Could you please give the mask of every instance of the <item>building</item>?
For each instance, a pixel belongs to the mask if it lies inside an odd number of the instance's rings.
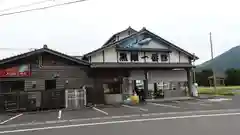
[[[28,107],[33,108],[54,108],[65,107],[65,90],[79,89],[87,85],[93,89],[87,91],[87,101],[93,104],[118,103],[125,99],[135,91],[142,90],[146,98],[152,99],[187,96],[188,93],[191,93],[193,60],[198,59],[196,56],[165,40],[144,28],[138,32],[130,27],[127,29],[115,34],[103,45],[99,48],[82,56],[69,56],[50,49],[45,45],[43,48],[15,56],[6,59],[0,60],[0,108],[5,109],[8,103],[8,108],[20,109]],[[47,106],[52,105],[51,107]]]
[[[88,84],[92,85],[91,79],[89,79],[87,74],[89,69],[89,63],[79,59],[55,51],[50,49],[45,45],[43,48],[1,60],[0,63],[0,100],[1,107],[3,106],[5,107],[0,109],[14,110],[27,109],[32,109],[43,108],[50,109],[59,107],[63,106],[64,108],[65,89],[80,89],[84,85]]]
[[[186,96],[187,90],[191,90],[192,79],[191,75],[193,66],[192,61],[198,58],[192,54],[169,42],[144,28],[139,31],[137,31],[129,27],[129,28],[113,35],[103,46],[85,55],[84,58],[89,61],[91,69],[91,77],[95,79],[94,89],[100,93],[102,102],[113,95],[129,95],[136,89],[143,89],[146,97],[149,98],[166,98],[171,97]],[[120,99],[119,97],[115,97],[116,99]]]
[[[225,75],[220,74],[216,74],[215,79],[216,77],[216,86],[225,86]],[[214,86],[214,80],[213,76],[209,76],[208,78],[209,84],[209,86]]]

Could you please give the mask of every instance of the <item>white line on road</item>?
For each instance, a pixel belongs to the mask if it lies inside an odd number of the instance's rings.
[[[200,102],[196,103],[192,102],[181,101],[183,102],[177,101],[173,101],[171,102],[179,103],[183,103],[192,105],[196,105],[207,106],[213,106],[211,104],[199,103]]]
[[[224,113],[220,114],[214,114],[196,115],[182,116],[168,117],[152,118],[140,119],[126,120],[114,121],[102,122],[92,123],[78,124],[72,125],[54,126],[38,128],[30,128],[22,129],[12,130],[0,131],[0,134],[13,133],[23,132],[34,131],[38,131],[52,129],[58,129],[74,127],[80,127],[93,126],[100,125],[117,124],[126,123],[137,122],[154,121],[166,120],[179,119],[195,118],[208,117],[226,116],[233,116],[240,115],[240,113]]]
[[[150,113],[140,114],[116,116],[108,116],[102,117],[84,118],[77,119],[63,120],[59,120],[40,122],[36,122],[26,123],[18,124],[2,125],[1,124],[0,129],[5,128],[17,127],[24,126],[33,126],[40,125],[53,124],[58,123],[75,122],[89,121],[94,120],[107,120],[120,118],[124,118],[141,117],[157,116],[168,115],[184,115],[198,113],[232,113],[239,112],[240,110],[240,109],[220,109],[218,110],[203,110],[191,111],[175,112],[157,113]]]
[[[199,103],[198,101],[197,103],[191,102],[183,102],[185,103],[195,105],[208,106],[213,106],[211,104]]]
[[[165,104],[153,103],[149,103],[147,104],[158,106],[164,107],[177,108],[181,108],[179,106],[169,105]]]
[[[127,108],[138,109],[142,111],[148,111],[148,109],[146,109],[139,107],[126,105],[122,105],[122,106]]]
[[[180,101],[179,101],[173,101],[171,102],[180,103]]]
[[[195,99],[195,100],[206,103],[211,103],[211,101],[200,99]]]
[[[108,115],[108,113],[95,107],[92,107],[93,109],[106,115]]]
[[[6,120],[0,123],[1,125],[6,123],[14,119],[23,115],[24,114],[19,114]]]
[[[59,110],[58,115],[58,119],[60,120],[62,116],[62,110]]]

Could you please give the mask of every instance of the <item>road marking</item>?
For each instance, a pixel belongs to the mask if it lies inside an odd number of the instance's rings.
[[[59,110],[58,115],[58,119],[60,120],[62,116],[62,110]]]
[[[220,98],[216,99],[208,99],[208,101],[213,102],[219,102],[232,100],[233,99],[225,98]]]
[[[148,109],[146,109],[139,107],[126,105],[122,105],[122,106],[127,108],[138,109],[142,111],[148,111]]]
[[[207,106],[212,106],[212,104],[199,103],[190,102],[186,102],[184,103],[196,105]]]
[[[153,103],[149,103],[147,104],[158,106],[164,107],[177,108],[181,108],[179,106],[169,105],[165,104]]]
[[[38,128],[30,128],[22,129],[12,130],[0,131],[0,134],[13,133],[23,132],[34,131],[38,131],[52,129],[60,129],[64,128],[79,127],[93,126],[100,125],[117,124],[128,123],[137,122],[154,121],[166,120],[181,119],[194,118],[209,117],[226,116],[233,116],[240,115],[240,113],[224,113],[220,114],[213,114],[197,115],[179,116],[170,117],[152,118],[140,119],[126,120],[114,121],[102,122],[92,123],[78,124],[72,125],[54,126]]]
[[[210,103],[211,103],[211,101],[200,99],[194,99],[201,102]]]
[[[131,115],[113,116],[99,117],[87,118],[75,119],[65,120],[53,121],[37,122],[31,123],[33,122],[28,123],[16,124],[4,125],[0,126],[0,129],[5,128],[17,127],[24,126],[29,126],[42,125],[58,123],[71,122],[79,122],[95,120],[105,120],[121,118],[125,118],[140,117],[156,116],[167,115],[178,115],[200,113],[225,113],[236,112],[240,111],[240,109],[220,109],[218,110],[204,110],[190,111],[176,112],[158,113],[154,113],[136,114]]]
[[[171,102],[180,103],[180,101],[179,101],[173,101]]]
[[[106,115],[108,115],[108,113],[95,107],[92,107],[93,109]]]
[[[190,105],[193,104],[191,105],[195,105],[208,106],[213,106],[210,104],[198,103],[190,102],[182,101],[181,103],[191,104]],[[181,102],[179,101],[173,101],[171,102],[179,103]]]
[[[19,114],[4,121],[0,123],[1,125],[6,123],[14,119],[23,115],[22,113],[20,114]]]
[[[197,102],[198,103],[192,102],[181,102],[184,103],[188,104],[192,105],[190,104],[195,105],[208,106],[213,106],[210,104],[201,103]]]

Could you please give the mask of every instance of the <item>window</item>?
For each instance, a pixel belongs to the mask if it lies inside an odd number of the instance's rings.
[[[13,92],[24,91],[25,85],[25,81],[23,80],[18,80],[14,81],[1,81],[0,84],[0,90],[1,90],[0,92],[3,93]]]
[[[32,81],[32,88],[36,88],[36,81]]]
[[[138,52],[131,52],[131,61],[138,61]]]
[[[120,94],[121,93],[120,86],[120,82],[113,82],[111,83],[103,84],[104,92],[106,94]]]
[[[161,57],[161,61],[168,61],[168,56],[166,54],[162,54]]]
[[[153,62],[154,62],[158,61],[159,57],[158,59],[158,53],[154,53],[154,55],[153,53],[151,58]]]
[[[131,33],[131,31],[128,31],[128,35],[132,34]]]
[[[47,90],[56,89],[56,80],[45,80],[45,89]]]
[[[128,61],[127,58],[127,54],[125,52],[121,52],[120,55],[120,56],[119,60],[122,61]]]

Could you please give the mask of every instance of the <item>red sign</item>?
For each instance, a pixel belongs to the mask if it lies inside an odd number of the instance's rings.
[[[5,69],[0,69],[0,77],[26,77],[31,76],[30,65],[20,65],[22,66],[13,67]]]

